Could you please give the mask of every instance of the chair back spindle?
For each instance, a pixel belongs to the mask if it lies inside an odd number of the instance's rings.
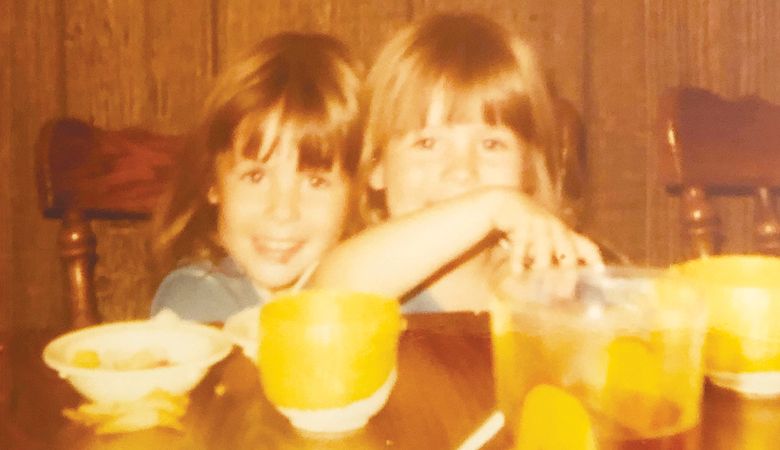
[[[755,222],[754,237],[757,249],[762,253],[774,255],[780,255],[780,223],[778,220],[775,208],[773,195],[769,187],[762,186],[756,189],[755,198],[756,209],[755,212]]]

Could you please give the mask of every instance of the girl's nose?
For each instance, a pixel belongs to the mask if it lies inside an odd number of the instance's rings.
[[[477,178],[478,164],[476,150],[470,142],[456,142],[452,144],[450,153],[445,156],[445,176],[452,181],[465,184],[473,181]]]
[[[269,202],[269,209],[268,213],[271,218],[280,221],[290,221],[297,220],[300,216],[300,194],[297,185],[287,177],[278,177],[274,180]]]

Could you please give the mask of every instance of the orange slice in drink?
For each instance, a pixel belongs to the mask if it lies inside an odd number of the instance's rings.
[[[597,445],[588,413],[578,399],[564,390],[555,386],[546,384],[540,384],[535,387],[526,395],[517,427],[515,450],[597,450]]]
[[[652,436],[675,424],[680,418],[680,408],[673,402],[662,397],[663,367],[659,356],[653,352],[649,344],[639,338],[631,337],[618,337],[608,347],[609,361],[603,399],[603,406],[607,415],[620,425],[641,436]]]
[[[641,339],[634,337],[619,337],[610,343],[607,350],[609,358],[606,383],[608,391],[631,391],[650,397],[659,397],[661,390],[661,365],[659,359],[652,351],[649,345]]]

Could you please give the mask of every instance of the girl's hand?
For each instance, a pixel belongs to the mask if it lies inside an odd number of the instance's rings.
[[[534,203],[532,200],[521,194],[505,192],[506,197],[496,216],[495,224],[497,228],[505,233],[506,237],[501,245],[509,251],[510,268],[516,272],[553,266],[568,267],[583,265],[603,265],[599,249],[592,241],[568,228],[563,221]]]

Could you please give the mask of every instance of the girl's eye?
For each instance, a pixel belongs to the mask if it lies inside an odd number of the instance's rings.
[[[259,183],[264,178],[265,174],[265,170],[262,168],[254,168],[245,171],[240,175],[239,179],[242,181],[247,181],[251,183]]]
[[[421,137],[413,142],[412,147],[417,148],[415,149],[429,150],[434,148],[436,144],[436,140],[431,137]]]
[[[306,176],[306,180],[310,187],[317,189],[323,189],[329,187],[331,183],[329,178],[320,174],[316,173],[307,173]]]
[[[490,138],[482,140],[482,145],[484,149],[494,151],[507,149],[508,147],[506,143],[499,139]]]

